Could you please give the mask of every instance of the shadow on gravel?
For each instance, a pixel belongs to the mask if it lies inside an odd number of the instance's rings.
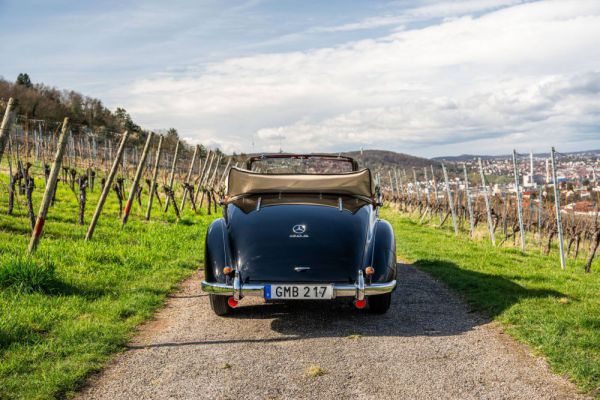
[[[375,315],[355,309],[350,302],[299,302],[242,306],[229,318],[240,319],[272,319],[271,328],[282,335],[304,338],[329,337],[343,337],[355,334],[366,336],[441,336],[456,335],[469,330],[490,320],[473,311],[484,311],[484,315],[491,317],[523,298],[542,297],[563,297],[564,295],[556,291],[527,289],[501,277],[460,269],[454,263],[424,260],[420,260],[417,265],[426,265],[444,270],[466,285],[475,285],[483,293],[494,293],[497,297],[492,308],[484,310],[472,310],[457,296],[448,292],[444,286],[426,274],[409,265],[398,264],[398,286],[393,295],[392,306],[385,315]]]
[[[392,306],[385,315],[375,315],[353,308],[351,301],[303,301],[269,304],[241,305],[232,315],[226,318],[231,322],[239,322],[239,329],[244,330],[244,321],[248,319],[271,319],[271,329],[284,336],[275,337],[159,343],[144,345],[130,345],[130,349],[222,344],[281,342],[324,337],[348,337],[352,335],[371,336],[446,336],[462,334],[490,320],[469,307],[457,296],[451,293],[440,283],[427,274],[410,265],[398,264],[398,286],[393,295]],[[494,306],[482,313],[490,317],[524,298],[547,297],[564,297],[562,293],[546,290],[533,290],[524,288],[502,277],[464,270],[449,262],[421,260],[414,264],[421,268],[430,271],[435,268],[453,276],[455,282],[459,282],[481,292],[498,297],[493,301]],[[219,317],[214,316],[216,324],[223,320]]]

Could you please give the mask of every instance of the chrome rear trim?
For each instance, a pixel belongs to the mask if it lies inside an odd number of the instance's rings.
[[[363,273],[363,271],[359,269],[358,271],[356,288],[356,292],[355,296],[356,300],[364,300],[365,296],[365,283]]]
[[[236,269],[235,273],[233,285],[233,296],[236,301],[238,301],[242,298],[241,289],[242,287],[239,275],[239,273]]]
[[[204,292],[219,295],[234,296],[237,291],[240,298],[247,297],[264,297],[264,286],[271,283],[264,283],[240,284],[239,290],[234,290],[235,280],[234,285],[230,285],[223,283],[216,283],[203,281],[200,286]],[[333,284],[333,297],[352,297],[356,298],[359,294],[359,292],[363,292],[365,296],[378,295],[392,292],[396,286],[396,280],[388,282],[382,283],[364,284],[363,290],[359,290],[360,285],[352,284]],[[303,284],[299,282],[290,284]],[[309,284],[315,284],[313,281]]]

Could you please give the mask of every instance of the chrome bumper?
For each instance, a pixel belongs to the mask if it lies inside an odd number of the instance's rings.
[[[366,296],[385,294],[393,291],[396,286],[396,280],[388,282],[368,284],[359,281],[358,284],[333,284],[333,297],[353,297],[360,300]],[[201,285],[202,290],[207,293],[219,295],[234,296],[234,292],[240,298],[248,296],[251,297],[264,297],[264,287],[267,283],[240,284],[239,288],[234,291],[234,284],[215,283],[203,281]]]

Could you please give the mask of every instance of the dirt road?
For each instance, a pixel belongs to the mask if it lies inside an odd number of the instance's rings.
[[[302,303],[298,305],[264,305],[258,300],[244,301],[234,317],[220,318],[211,313],[207,296],[199,291],[199,277],[186,281],[181,292],[173,296],[154,322],[146,325],[130,348],[84,389],[80,398],[89,399],[386,399],[567,399],[582,398],[567,381],[550,373],[544,361],[531,356],[525,347],[515,343],[492,324],[487,323],[435,280],[407,265],[400,265],[399,289],[395,292],[392,309],[384,316],[368,315],[344,304]]]

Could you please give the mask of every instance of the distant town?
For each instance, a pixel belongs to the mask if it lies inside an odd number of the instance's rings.
[[[579,215],[597,215],[600,196],[600,150],[569,153],[556,153],[556,181],[559,185],[561,200],[561,212]],[[472,196],[477,197],[481,195],[481,170],[486,178],[490,193],[501,197],[515,193],[515,173],[512,155],[494,156],[485,156],[466,155],[455,157],[444,157],[434,158],[436,162],[443,162],[454,170],[449,180],[450,187],[465,191],[465,178],[463,172],[463,163],[466,167]],[[523,198],[523,206],[527,208],[538,202],[539,197],[553,197],[552,190],[554,183],[550,153],[535,154],[531,152],[527,154],[517,153],[516,162],[519,188]],[[436,192],[443,198],[445,185],[440,174],[436,172],[437,180],[430,179],[434,170],[425,169],[416,169],[416,176],[419,188],[415,188],[413,175],[404,176],[407,193],[419,191],[432,194]],[[397,191],[401,184],[396,184]],[[438,190],[434,190],[434,184]],[[481,169],[479,163],[481,158]]]

